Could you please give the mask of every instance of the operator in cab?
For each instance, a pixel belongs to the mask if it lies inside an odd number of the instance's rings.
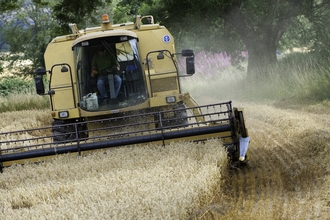
[[[107,91],[106,85],[109,81],[109,77],[113,77],[114,85],[115,98],[117,98],[122,83],[122,79],[118,74],[119,69],[120,71],[120,66],[117,60],[116,55],[110,52],[104,47],[100,47],[98,50],[98,54],[95,55],[92,61],[92,71],[91,76],[93,77],[97,77],[97,87],[100,93],[101,99],[101,104],[105,104],[109,99]]]

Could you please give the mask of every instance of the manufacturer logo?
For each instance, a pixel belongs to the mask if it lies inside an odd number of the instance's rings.
[[[168,35],[164,35],[163,38],[163,42],[165,43],[169,43],[171,41],[171,37]]]

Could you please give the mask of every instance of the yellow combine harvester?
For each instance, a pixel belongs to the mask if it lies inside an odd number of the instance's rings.
[[[36,90],[39,95],[49,95],[53,121],[52,126],[12,132],[0,133],[0,160],[1,168],[17,163],[40,161],[57,154],[79,152],[111,147],[152,142],[157,142],[164,145],[172,141],[204,141],[211,138],[221,138],[232,161],[242,163],[247,161],[246,154],[249,138],[245,123],[242,109],[232,107],[231,101],[201,106],[187,93],[181,93],[180,77],[192,76],[195,72],[194,59],[194,54],[192,50],[185,50],[176,54],[173,37],[165,27],[154,23],[153,16],[137,17],[135,22],[112,25],[109,21],[107,15],[103,15],[101,26],[78,31],[76,24],[69,24],[72,30],[71,34],[54,38],[49,44],[44,54],[46,68],[37,68],[34,78],[36,86]],[[184,74],[178,72],[178,62],[184,60]],[[49,84],[48,89],[44,85],[45,81]],[[44,78],[46,74],[48,81]]]

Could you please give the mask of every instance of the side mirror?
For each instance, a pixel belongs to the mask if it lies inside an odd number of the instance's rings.
[[[46,74],[47,70],[46,72],[45,68],[41,67],[38,67],[35,72],[35,74],[40,76],[41,74],[41,76]]]
[[[44,95],[45,91],[45,89],[43,81],[43,75],[45,75],[47,71],[42,67],[38,67],[40,68],[37,68],[35,72],[34,79],[36,89],[36,93],[39,95]]]
[[[193,75],[195,72],[194,54],[193,50],[189,49],[183,49],[181,53],[183,57],[186,57],[186,73],[189,75]]]
[[[45,91],[45,88],[43,83],[43,79],[42,75],[35,75],[34,78],[35,85],[36,89],[36,93],[39,95],[44,95]]]
[[[68,72],[68,68],[66,66],[62,66],[61,71],[62,73],[67,72]]]
[[[186,71],[188,75],[193,75],[195,72],[195,70],[194,57],[187,57],[186,60]]]
[[[159,51],[159,54],[157,56],[157,60],[160,60],[164,59],[164,55],[162,50],[160,53]]]
[[[189,57],[194,56],[194,54],[193,50],[189,49],[185,49],[183,50],[182,51],[182,56],[185,57]]]

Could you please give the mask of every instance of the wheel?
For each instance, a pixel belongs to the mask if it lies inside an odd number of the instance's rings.
[[[187,112],[184,105],[182,104],[177,104],[177,105],[173,107],[173,117],[169,118],[163,118],[162,123],[163,126],[168,127],[174,128],[181,127],[188,125],[188,117]]]
[[[178,106],[174,108],[175,112],[175,116],[177,125],[181,125],[183,126],[188,125],[188,117],[187,112],[184,105],[183,104],[179,104]]]
[[[52,129],[53,137],[53,141],[56,142],[60,142],[74,140],[76,139],[75,129],[73,125],[65,125],[65,122],[63,121],[53,121],[52,124],[53,128]]]

